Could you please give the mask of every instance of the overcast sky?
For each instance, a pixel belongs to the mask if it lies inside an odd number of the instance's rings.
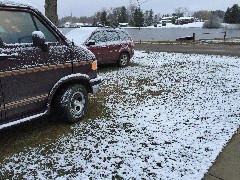
[[[129,6],[131,2],[131,4],[138,4],[138,1],[140,2],[140,5],[143,10],[148,10],[153,9],[154,13],[156,14],[160,13],[161,15],[169,13],[173,13],[175,8],[182,7],[187,8],[191,11],[204,10],[221,10],[226,11],[227,7],[231,7],[235,4],[237,4],[240,2],[239,0],[58,0],[58,14],[59,18],[71,15],[78,17],[83,16],[92,16],[96,12],[101,10],[104,8],[108,9],[111,7]],[[45,0],[25,0],[35,5],[40,11],[44,13],[44,6]]]

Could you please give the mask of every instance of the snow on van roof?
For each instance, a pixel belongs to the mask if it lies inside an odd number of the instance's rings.
[[[38,10],[38,8],[32,4],[26,1],[22,0],[0,0],[0,5],[3,6],[12,6],[17,7],[15,6],[20,7],[26,7]]]

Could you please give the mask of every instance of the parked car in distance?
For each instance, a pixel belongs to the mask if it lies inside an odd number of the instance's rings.
[[[131,37],[128,33],[128,32],[123,29],[115,28],[117,29],[109,28],[98,28],[100,29],[96,29],[84,43],[84,44],[88,49],[94,53],[97,59],[99,64],[116,63],[121,67],[123,67],[127,66],[131,58],[133,57],[134,53],[134,43]]]
[[[53,112],[58,118],[67,122],[72,123],[79,121],[87,112],[88,100],[88,93],[94,93],[98,91],[101,80],[97,75],[97,62],[94,54],[84,47],[76,46],[70,41],[44,16],[37,10],[28,5],[20,4],[8,1],[0,1],[0,129],[24,122]]]
[[[72,30],[66,34],[66,37],[71,40],[76,44],[83,45],[94,53],[97,58],[98,62],[98,64],[117,63],[121,66],[127,66],[128,63],[130,59],[134,54],[134,43],[131,37],[128,33],[128,32],[123,29],[104,28],[88,27],[80,27],[82,28],[77,28]]]

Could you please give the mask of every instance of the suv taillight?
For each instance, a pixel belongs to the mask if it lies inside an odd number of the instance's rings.
[[[93,60],[92,66],[92,70],[97,70],[97,60],[95,60],[94,62]]]

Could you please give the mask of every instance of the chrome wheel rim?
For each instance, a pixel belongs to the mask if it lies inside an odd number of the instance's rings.
[[[128,60],[128,55],[124,54],[123,54],[120,59],[120,64],[124,66],[127,64]]]
[[[70,108],[71,114],[75,117],[77,117],[81,115],[84,109],[86,101],[84,96],[83,93],[79,92],[75,92],[72,97],[71,100],[70,104]]]

